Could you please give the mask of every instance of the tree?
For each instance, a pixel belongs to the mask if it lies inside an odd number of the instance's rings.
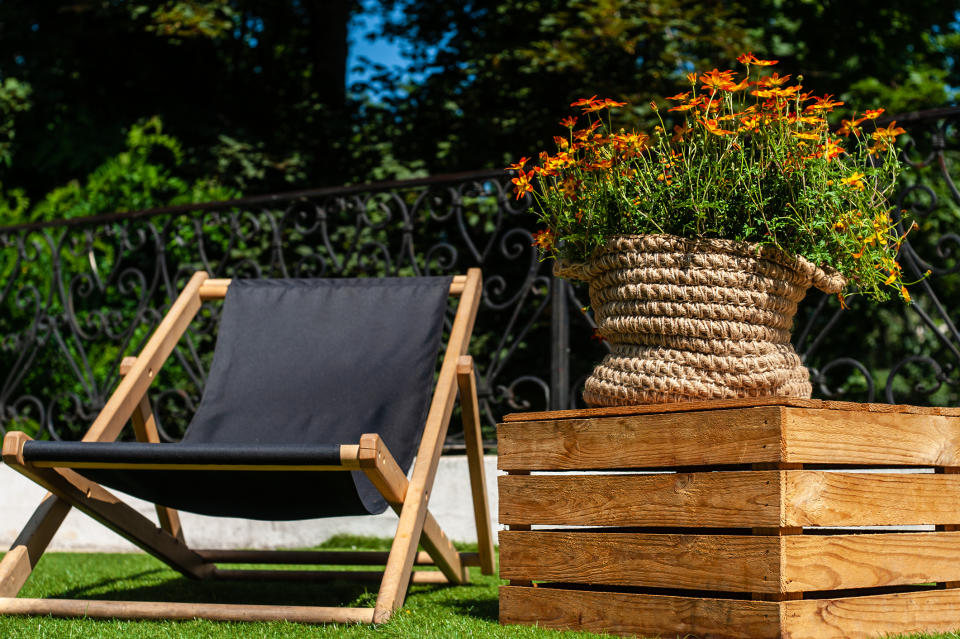
[[[784,2],[780,0],[742,0],[726,3],[704,3],[691,0],[572,0],[531,0],[520,3],[492,0],[450,3],[439,0],[390,0],[381,4],[388,34],[409,43],[409,72],[430,74],[420,85],[406,87],[395,84],[385,108],[396,116],[388,125],[396,156],[404,161],[425,160],[432,172],[501,165],[541,148],[548,148],[570,101],[595,94],[629,101],[634,106],[621,122],[625,125],[649,124],[649,100],[682,91],[688,71],[734,67],[736,54],[751,50],[760,56],[780,58],[782,68],[791,73],[803,72],[809,87],[819,93],[834,93],[858,108],[885,103],[890,111],[940,106],[951,98],[948,87],[960,85],[955,59],[960,51],[955,2],[944,0],[866,2],[843,0]]]
[[[348,19],[356,0],[289,0],[281,2],[246,0],[180,0],[163,2],[123,1],[56,3],[8,0],[0,8],[0,79],[14,78],[33,89],[33,109],[18,116],[15,162],[0,175],[3,184],[20,186],[35,198],[70,179],[81,177],[124,147],[124,130],[143,118],[160,115],[170,133],[185,142],[187,158],[197,176],[218,168],[215,152],[226,148],[222,135],[256,151],[264,178],[252,186],[258,190],[285,189],[291,174],[317,183],[330,173],[335,181],[343,177],[342,162],[335,152],[349,141],[350,128],[344,93]],[[309,148],[317,152],[307,155],[295,153]]]

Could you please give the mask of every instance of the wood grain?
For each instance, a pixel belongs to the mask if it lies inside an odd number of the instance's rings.
[[[781,407],[763,407],[668,414],[658,414],[582,419],[537,421],[499,424],[498,429],[498,467],[502,470],[575,470],[664,467],[771,462],[783,461],[780,425]]]
[[[960,466],[960,418],[933,414],[892,413],[784,408],[783,424],[785,460],[791,462],[827,464]]]
[[[500,523],[509,525],[526,524],[599,526],[673,526],[726,527],[781,526],[781,471],[735,471],[704,473],[593,475],[507,475],[498,477]]]
[[[870,526],[938,524],[960,524],[960,475],[948,474],[851,473],[801,470],[803,471],[783,471],[783,526]]]
[[[82,617],[128,619],[184,620],[197,619],[250,622],[265,621],[284,621],[295,623],[372,623],[373,608],[357,608],[197,603],[114,601],[48,599],[0,598],[0,614],[39,615],[50,615],[60,617]]]
[[[474,364],[471,356],[466,355],[459,358],[457,369],[457,381],[460,394],[460,400],[464,437],[472,497],[479,555],[481,559],[482,574],[491,575],[496,573],[494,542],[486,484],[483,454],[483,443]]]
[[[505,423],[548,420],[559,420],[666,413],[670,413],[764,406],[778,406],[877,413],[914,414],[960,416],[960,408],[948,407],[928,407],[874,403],[861,403],[792,398],[745,398],[729,400],[715,400],[634,406],[624,406],[552,411],[513,413],[503,416]]]
[[[960,589],[949,589],[830,599],[783,602],[783,639],[865,639],[889,635],[910,634],[921,632],[951,632],[960,629]]]
[[[922,532],[912,533],[796,536],[783,539],[783,589],[789,591],[838,590],[851,588],[880,587],[917,584],[960,579],[960,532]]]
[[[881,587],[949,581],[960,579],[960,533],[947,532],[773,537],[730,535],[572,532],[538,531],[524,532],[501,531],[501,579],[764,593],[787,593]]]
[[[732,535],[658,534],[530,531],[526,532],[501,531],[500,536],[501,579],[572,583],[753,592],[780,592],[781,538]]]
[[[781,603],[726,599],[716,599],[623,593],[583,591],[513,586],[500,586],[500,624],[515,624],[536,625],[543,628],[581,630],[594,633],[607,632],[626,636],[653,637],[682,637],[690,635],[720,639],[774,639],[779,637]]]

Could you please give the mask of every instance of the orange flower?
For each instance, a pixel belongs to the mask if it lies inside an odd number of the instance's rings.
[[[837,141],[828,139],[824,149],[824,157],[829,161],[838,156],[845,151],[839,144]]]
[[[731,135],[735,135],[735,132],[723,129],[718,126],[717,120],[713,119],[709,119],[707,120],[698,120],[698,122],[704,126],[708,131],[718,136]]]
[[[864,119],[874,120],[878,118],[883,112],[884,114],[885,109],[879,108],[881,109],[866,110],[863,116]]]
[[[702,75],[699,78],[702,84],[701,88],[713,91],[720,90],[727,90],[734,85],[733,80],[733,71],[727,71],[721,72],[715,68],[713,70]]]
[[[582,98],[569,105],[572,107],[584,107],[593,105],[598,95],[594,95],[590,98]]]
[[[901,286],[901,293],[903,298],[907,303],[911,303],[911,298],[905,286]]]
[[[879,142],[886,144],[892,143],[898,135],[906,133],[904,129],[900,127],[896,127],[896,121],[892,121],[886,128],[879,128],[871,134],[871,137]]]
[[[554,247],[555,239],[553,235],[549,229],[543,229],[533,234],[534,241],[532,245],[546,251],[550,250]]]
[[[830,111],[835,107],[845,104],[843,101],[832,101],[832,95],[829,94],[822,97],[814,97],[815,103],[806,107],[805,111]]]
[[[532,171],[525,173],[521,170],[518,175],[518,177],[511,179],[512,183],[516,185],[515,188],[516,198],[518,200],[528,192],[533,192],[533,187],[530,181],[534,175],[534,171]]]
[[[751,91],[752,95],[765,98],[778,98],[776,99],[788,98],[797,93],[800,87],[796,86],[792,86],[781,89],[777,88],[767,89],[762,89]]]
[[[667,100],[678,101],[685,100],[689,96],[690,92],[684,92],[668,97],[664,98]]]
[[[837,296],[838,299],[841,307],[841,309],[846,309],[848,308],[845,302],[845,298],[842,293],[838,293]]]
[[[687,80],[693,85],[696,81],[697,77],[695,72],[691,72],[686,75]]]
[[[758,59],[750,52],[739,55],[737,59],[741,63],[746,65],[765,66],[771,66],[777,64],[778,60],[762,60]]]
[[[556,146],[561,149],[567,149],[569,146],[569,141],[566,137],[560,136],[552,136]]]
[[[673,129],[674,133],[671,138],[671,141],[678,142],[683,139],[686,135],[692,131],[692,129],[685,126],[674,125]]]
[[[689,102],[675,106],[667,110],[671,112],[676,111],[684,112],[694,108],[699,105],[703,103],[703,98],[697,97]]]
[[[516,170],[522,172],[524,166],[530,159],[526,157],[522,157],[519,161],[515,163],[508,166],[506,170]]]
[[[836,131],[837,133],[846,137],[853,133],[858,136],[860,131],[859,126],[866,118],[857,118],[859,119],[849,120],[845,119],[841,120],[842,127]]]
[[[571,129],[575,126],[577,120],[577,116],[568,116],[559,122],[560,125],[565,127]]]
[[[800,132],[792,132],[791,135],[799,139],[815,141],[818,141],[821,137],[817,134],[808,133]]]
[[[772,87],[777,87],[783,85],[790,79],[791,75],[780,76],[776,71],[772,75],[762,78],[758,81],[758,85],[765,88]]]

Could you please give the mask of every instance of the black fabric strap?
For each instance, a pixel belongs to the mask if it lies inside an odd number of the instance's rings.
[[[211,444],[207,445],[175,444],[64,442],[31,441],[24,444],[23,451],[24,459],[29,462],[56,462],[79,463],[87,462],[146,464],[266,465],[273,466],[340,465],[340,445],[314,445],[306,446],[288,445],[260,446]]]

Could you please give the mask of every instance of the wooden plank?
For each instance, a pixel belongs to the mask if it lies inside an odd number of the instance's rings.
[[[0,614],[27,615],[50,615],[58,617],[91,617],[95,618],[177,620],[205,619],[217,621],[260,622],[267,621],[285,621],[293,623],[372,623],[373,608],[358,608],[197,603],[114,601],[11,598],[0,598]]]
[[[802,470],[798,471],[780,471],[783,475],[783,526],[872,526],[939,524],[960,524],[960,475],[950,474],[851,473]]]
[[[13,597],[18,594],[69,511],[71,507],[68,503],[54,495],[48,493],[35,511],[6,554],[0,562],[0,596]]]
[[[880,587],[960,580],[960,532],[922,532],[916,533],[859,534],[851,535],[809,535],[783,538],[783,586],[785,591],[839,590],[853,588]]]
[[[783,603],[783,639],[861,639],[900,634],[952,632],[960,629],[960,588],[830,599],[792,601]]]
[[[765,593],[788,593],[882,587],[960,580],[960,532],[942,532],[764,537],[733,535],[567,532],[535,531],[530,532],[500,532],[501,579]]]
[[[668,414],[657,414],[570,420],[555,420],[499,424],[498,429],[498,467],[502,470],[574,470],[669,467],[723,464],[738,464],[782,461],[780,422],[781,408],[776,406]]]
[[[298,581],[316,583],[335,580],[380,583],[383,577],[383,571],[369,571],[347,570],[328,571],[324,570],[299,570],[225,569],[216,569],[210,576],[215,579],[229,581]],[[411,571],[410,579],[412,584],[446,585],[451,583],[444,574],[437,570]]]
[[[733,528],[761,526],[781,527],[781,471],[733,471],[725,472],[662,474],[578,475],[508,475],[499,477],[499,522],[512,526],[520,524],[603,526],[692,526]]]
[[[507,414],[502,418],[505,423],[550,420],[561,420],[666,413],[671,413],[765,406],[778,406],[877,413],[916,414],[933,415],[960,416],[960,408],[952,407],[929,407],[873,403],[861,403],[793,398],[772,397],[770,398],[748,398],[725,400],[712,400],[631,406],[601,407],[597,408],[518,413]]]
[[[149,443],[159,443],[160,439],[153,411],[146,392],[131,416],[131,421],[137,441]],[[174,509],[157,504],[155,507],[160,527],[179,540],[184,542],[184,537],[178,512]]]
[[[409,489],[409,482],[401,469],[379,436],[375,434],[363,434],[358,449],[357,459],[366,476],[384,497],[396,513],[401,514]],[[469,573],[461,563],[459,554],[431,514],[427,511],[422,526],[420,542],[450,583],[461,583],[469,580]],[[410,565],[416,561],[416,553]],[[390,564],[389,556],[386,564]]]
[[[466,355],[482,293],[482,279],[480,269],[473,268],[468,270],[438,377],[436,387],[425,423],[406,498],[391,551],[392,555],[387,566],[375,608],[374,623],[383,623],[402,605],[409,582],[409,574],[427,514],[427,505],[456,398],[456,368],[459,357]]]
[[[781,538],[738,535],[662,534],[533,531],[525,532],[503,531],[499,534],[501,579],[665,588],[777,593],[781,591]]]
[[[206,281],[199,291],[200,298],[204,301],[216,300],[224,298],[229,287],[231,279],[215,279],[211,278]],[[450,292],[451,295],[457,295],[461,294],[466,283],[466,275],[455,275],[451,283]]]
[[[483,453],[483,446],[475,372],[472,356],[461,356],[458,362],[457,372],[464,436],[470,481],[482,574],[491,575],[496,572],[493,535],[487,493]]]
[[[654,637],[698,636],[719,639],[774,639],[780,636],[780,603],[730,599],[718,599],[625,593],[511,586],[501,586],[499,591],[500,623],[534,625],[545,628],[580,630],[595,633],[606,632],[625,636]]]
[[[206,561],[211,563],[256,564],[356,565],[385,565],[390,554],[386,551],[318,551],[262,550],[238,550],[198,549],[194,551]],[[460,553],[462,562],[471,566],[479,566],[479,556],[475,553]],[[425,552],[418,552],[415,561],[415,565],[434,565],[433,559]]]
[[[822,410],[790,407],[784,409],[783,424],[785,459],[792,462],[823,464],[898,465],[960,466],[960,418],[933,414],[891,413],[852,411]]]

